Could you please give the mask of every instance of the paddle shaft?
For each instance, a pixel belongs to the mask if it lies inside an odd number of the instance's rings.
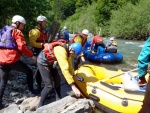
[[[112,77],[101,80],[102,82],[106,82],[108,80],[119,76],[126,73],[132,72],[137,70],[139,68],[135,68],[135,69],[125,72],[122,73],[117,75],[113,76]]]

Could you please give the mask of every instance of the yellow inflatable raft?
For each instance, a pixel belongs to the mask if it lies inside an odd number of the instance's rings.
[[[103,67],[91,65],[83,65],[76,71],[76,75],[74,77],[75,83],[82,93],[84,97],[92,99],[95,103],[97,108],[101,109],[108,113],[120,113],[118,112],[125,113],[139,113],[137,112],[141,109],[143,98],[144,100],[144,92],[139,90],[140,91],[125,90],[125,89],[121,87],[122,83],[122,79],[121,76],[118,76],[111,79],[107,79],[108,78],[112,77],[116,75],[120,75],[125,72],[119,70],[117,71],[109,70]],[[134,72],[133,73],[136,77],[137,73]],[[108,81],[103,82],[102,80],[105,80],[106,78],[107,80]],[[80,79],[82,78],[83,80]]]

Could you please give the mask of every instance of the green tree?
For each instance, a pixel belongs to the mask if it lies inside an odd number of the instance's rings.
[[[132,5],[134,4],[128,3],[125,7],[124,5],[121,9],[112,12],[112,17],[110,21],[110,33],[116,36],[117,37],[121,37],[125,39],[146,39],[150,32],[150,23],[149,25],[150,17],[150,8],[149,10],[150,4],[149,6],[150,2],[149,0],[142,0],[136,5]]]
[[[26,36],[28,33],[28,31],[36,25],[36,20],[37,16],[41,14],[46,15],[47,15],[48,10],[51,10],[51,5],[49,1],[51,0],[42,0],[42,2],[38,0],[8,0],[10,1],[6,0],[1,0],[0,3],[0,8],[4,10],[0,10],[1,15],[0,16],[0,21],[1,21],[0,25],[1,27],[7,24],[10,24],[11,22],[11,18],[15,15],[19,15],[23,16],[26,20],[27,24],[25,30]]]

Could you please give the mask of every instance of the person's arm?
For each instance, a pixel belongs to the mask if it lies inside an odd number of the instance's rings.
[[[74,81],[72,77],[73,77],[74,72],[73,67],[72,69],[70,65],[68,65],[72,62],[70,60],[72,59],[68,59],[68,56],[66,51],[63,47],[59,46],[55,46],[57,47],[54,47],[54,53],[58,62],[58,63],[65,78],[69,85],[70,84],[74,82]]]
[[[74,70],[72,64],[72,59],[70,56],[68,59],[67,54],[67,53],[65,49],[63,47],[59,46],[58,46],[54,48],[54,53],[58,62],[58,63],[65,78],[68,83],[71,87],[73,91],[77,97],[80,97],[81,93],[77,87],[75,86],[73,78],[74,72]]]
[[[149,63],[150,65],[150,37],[145,43],[143,48],[139,56],[138,57],[138,72],[139,78],[140,80],[138,82],[140,86],[144,86],[146,83],[145,76],[147,73],[147,68]]]
[[[24,35],[23,34],[20,30],[16,29],[15,28],[12,32],[12,37],[14,37],[16,41],[18,47],[18,51],[22,54],[28,57],[32,57],[33,55],[32,51],[27,47]]]
[[[138,57],[138,73],[140,77],[144,77],[147,73],[147,68],[149,63],[150,65],[150,47],[144,47],[141,52],[139,56]]]

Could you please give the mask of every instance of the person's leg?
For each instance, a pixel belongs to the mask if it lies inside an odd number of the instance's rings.
[[[27,76],[27,84],[30,92],[31,91],[33,93],[34,93],[33,82],[33,73],[31,69],[24,63],[22,61],[19,61],[15,62],[15,63],[10,65],[10,68],[17,71],[25,73]]]
[[[61,98],[61,88],[60,81],[61,83],[61,78],[59,74],[57,69],[55,67],[52,71],[52,75],[54,82],[54,87],[57,93],[59,98]]]
[[[51,91],[52,87],[52,82],[50,76],[51,78],[51,72],[49,71],[52,71],[48,69],[50,68],[40,65],[42,64],[37,63],[38,68],[40,72],[42,78],[45,85],[41,93],[41,98],[39,103],[37,107],[38,108],[44,105],[44,102],[49,92]]]
[[[146,90],[145,97],[144,98],[142,107],[140,111],[138,112],[141,113],[150,113],[150,79],[149,79]]]
[[[38,88],[39,91],[43,90],[42,89],[41,85],[42,81],[41,75],[37,66],[37,62],[35,65],[37,67],[37,71],[35,73],[35,78]],[[39,54],[42,50],[42,48],[33,48],[33,50],[32,50],[34,54],[34,56],[38,57]]]
[[[38,87],[39,91],[43,90],[42,89],[41,84],[42,80],[41,75],[39,70],[38,68],[35,76]]]
[[[94,50],[94,52],[97,52],[97,49],[99,45],[99,43],[95,43]]]
[[[4,93],[7,83],[8,79],[9,79],[9,75],[10,69],[6,68],[5,68],[2,66],[0,66],[0,109],[1,109],[5,106],[2,104],[2,100]]]

